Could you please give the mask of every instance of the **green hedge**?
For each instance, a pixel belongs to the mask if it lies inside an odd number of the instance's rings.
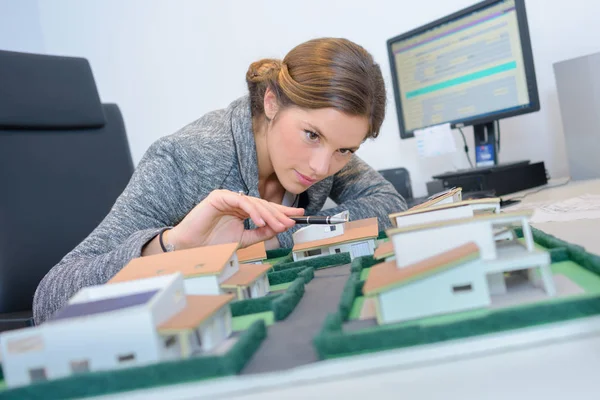
[[[244,332],[233,346],[225,355],[221,357],[221,362],[225,375],[234,375],[239,373],[244,367],[249,360],[258,349],[267,335],[267,331],[264,320],[260,319],[252,323],[248,329]]]
[[[314,277],[315,276],[314,272],[314,268],[312,268],[308,267],[298,274],[298,277],[302,277],[304,281],[305,284],[309,283]]]
[[[0,399],[68,399],[104,395],[117,392],[127,391],[188,382],[235,374],[239,373],[258,348],[266,336],[266,328],[263,320],[257,320],[242,334],[234,345],[225,355],[197,357],[175,361],[163,362],[150,365],[103,372],[97,372],[87,373],[51,381],[39,382],[28,386],[0,391]]]
[[[278,272],[287,269],[301,267],[311,267],[315,269],[327,268],[350,263],[351,259],[349,252],[343,252],[345,253],[340,253],[311,258],[294,262],[281,263],[275,264],[272,271]]]
[[[492,311],[488,315],[447,324],[436,325],[388,326],[384,329],[368,329],[360,331],[343,333],[339,331],[322,329],[313,341],[317,353],[321,359],[336,357],[358,353],[370,352],[439,342],[521,328],[536,325],[561,321],[600,314],[600,296],[592,296],[565,301],[560,303],[548,303],[526,307]],[[328,321],[329,326],[334,325],[332,321]]]
[[[386,260],[378,260],[374,259],[372,255],[365,256],[357,257],[352,261],[351,268],[351,272],[361,272],[365,268],[369,268],[377,264],[384,262]]]
[[[280,248],[278,249],[268,250],[266,251],[267,259],[271,259],[283,257],[287,255],[291,254],[291,248]]]
[[[532,228],[532,234],[535,242],[544,247],[550,249],[564,248],[568,255],[568,259],[569,259],[580,265],[584,268],[600,276],[600,256],[586,252],[584,247],[569,243],[535,228]],[[558,250],[554,250],[558,254],[554,257],[562,256]],[[522,237],[522,231],[517,233],[519,237]]]
[[[378,234],[377,240],[386,239],[387,239],[387,235],[385,231],[380,231]]]
[[[355,299],[356,297],[356,286],[360,281],[360,272],[356,271],[351,273],[343,289],[338,307],[338,311],[342,320],[343,321],[347,321]]]
[[[271,286],[277,285],[294,281],[298,276],[298,274],[305,270],[306,267],[301,266],[294,268],[286,269],[281,271],[268,273],[268,279]]]
[[[272,302],[272,310],[276,321],[280,321],[286,318],[294,309],[301,299],[304,294],[305,289],[304,286],[304,279],[298,276],[283,294]]]
[[[259,313],[272,310],[271,304],[275,298],[276,298],[281,294],[273,294],[262,297],[254,298],[236,301],[231,303],[231,312],[233,317],[236,317],[251,314]]]

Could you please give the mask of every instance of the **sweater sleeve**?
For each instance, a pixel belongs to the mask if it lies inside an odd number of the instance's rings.
[[[375,170],[357,156],[353,156],[351,161],[339,172],[335,175],[329,196],[338,206],[312,214],[314,215],[332,215],[347,210],[349,211],[351,220],[356,220],[377,217],[380,231],[389,228],[391,224],[389,214],[406,210],[407,206],[405,199],[398,193],[391,183],[384,178]],[[277,236],[282,247],[287,248],[293,247],[292,233],[299,228],[295,227]]]
[[[168,140],[159,140],[152,145],[144,155],[126,188],[116,201],[112,209],[96,229],[47,273],[38,286],[33,299],[33,311],[36,324],[42,323],[63,307],[76,292],[87,286],[104,284],[131,260],[141,256],[142,248],[164,227],[171,226],[186,214],[185,193],[181,188],[182,172],[174,155],[174,145]]]

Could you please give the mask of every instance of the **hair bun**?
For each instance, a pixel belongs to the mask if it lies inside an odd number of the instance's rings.
[[[282,64],[281,60],[275,59],[264,59],[254,62],[250,65],[246,75],[246,81],[249,82],[256,83],[261,82],[270,78],[275,74],[279,73]]]

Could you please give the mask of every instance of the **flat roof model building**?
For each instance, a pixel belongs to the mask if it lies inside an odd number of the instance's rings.
[[[183,274],[178,273],[107,285],[92,286],[82,289],[61,309],[50,319],[39,326],[3,332],[0,336],[0,347],[4,380],[9,387],[23,386],[36,382],[57,379],[84,372],[101,371],[140,366],[168,360],[175,360],[213,351],[231,335],[231,313],[229,304],[235,297],[231,295],[186,296]]]

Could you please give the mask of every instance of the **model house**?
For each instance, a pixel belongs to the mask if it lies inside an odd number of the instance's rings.
[[[238,299],[248,298],[247,295],[254,296],[263,296],[269,292],[268,280],[266,274],[272,265],[239,264],[237,253],[238,243],[229,243],[158,254],[134,259],[130,262],[108,282],[110,284],[175,273],[182,273],[185,279],[186,295],[213,295],[227,293],[234,293]]]
[[[529,221],[532,211],[518,211],[495,214],[484,214],[473,217],[447,220],[390,229],[386,233],[394,245],[395,261],[397,268],[404,268],[422,260],[448,251],[470,242],[477,243],[492,295],[506,292],[504,272],[526,270],[531,281],[537,286],[541,286],[550,297],[556,294],[551,272],[549,253],[535,249]],[[516,226],[522,228],[524,243],[517,240],[497,240],[497,233],[505,228],[512,228]]]
[[[391,241],[387,241],[379,244],[379,245],[375,250],[373,257],[377,260],[385,260],[385,262],[391,261],[395,258],[393,242]]]
[[[295,243],[292,250],[294,261],[338,253],[349,252],[351,259],[362,256],[369,255],[373,255],[375,244],[378,234],[378,223],[377,218],[370,218],[333,225],[313,225],[316,227],[326,227],[339,229],[342,225],[345,232],[321,239],[308,241],[301,243]]]
[[[238,263],[242,264],[262,264],[267,257],[265,246],[265,242],[260,242],[253,245],[243,248],[237,250]]]
[[[316,241],[330,239],[344,234],[347,221],[349,221],[349,211],[344,211],[332,216],[334,218],[339,218],[346,221],[346,222],[339,224],[327,224],[323,225],[319,224],[310,224],[294,232],[292,236],[294,244],[302,244],[308,242],[314,242]]]
[[[371,269],[362,291],[366,297],[374,299],[378,324],[382,324],[406,321],[430,316],[486,307],[491,303],[489,290],[478,247],[475,243],[471,242],[409,265],[401,269],[397,267],[394,261],[390,261]]]
[[[178,359],[196,353],[209,353],[226,340],[231,332],[231,315],[228,304],[234,297],[230,295],[186,296],[184,280],[182,274],[171,274],[151,278],[85,288],[81,290],[47,322],[35,327],[9,331],[0,334],[0,348],[5,382],[10,388],[40,381],[57,379],[84,372],[110,370],[145,365],[162,361]]]
[[[437,205],[450,204],[456,202],[462,201],[462,188],[453,188],[432,196],[426,201],[422,203],[416,205],[411,208],[411,210],[426,208]]]
[[[419,208],[412,208],[406,211],[390,214],[389,217],[394,227],[402,227],[444,220],[466,218],[489,213],[496,213],[500,212],[500,198],[491,198],[489,199],[477,199],[457,201],[452,203],[442,204],[438,204],[427,207]]]

